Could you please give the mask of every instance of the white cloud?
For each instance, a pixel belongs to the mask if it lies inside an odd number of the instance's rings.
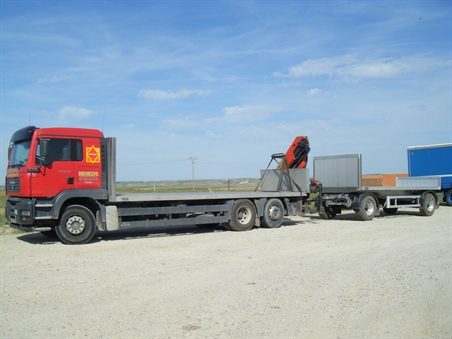
[[[202,122],[200,121],[192,120],[189,116],[183,119],[168,119],[162,120],[162,123],[172,129],[183,129],[196,127],[202,124]]]
[[[248,122],[265,120],[273,114],[282,111],[282,107],[273,105],[246,105],[242,106],[224,107],[224,115],[222,119],[227,123]]]
[[[338,70],[336,69],[351,64],[358,62],[353,55],[346,55],[344,56],[340,56],[329,58],[325,58],[312,60],[308,60],[300,64],[294,66],[290,68],[288,73],[285,74],[278,72],[273,73],[274,76],[279,77],[283,77],[298,78],[308,76],[328,75],[332,75]]]
[[[435,58],[416,57],[390,58],[385,58],[363,61],[359,60],[353,55],[339,56],[305,61],[302,63],[291,67],[287,73],[275,72],[272,74],[276,77],[297,78],[312,76],[318,76],[327,75],[331,77],[337,77],[344,80],[355,80],[373,78],[392,78],[408,74],[417,73],[421,73],[448,66],[448,62]]]
[[[309,90],[308,89],[307,94],[310,98],[311,97],[318,95],[322,93],[322,90],[318,88],[314,88]]]
[[[136,126],[136,124],[132,124],[134,123],[131,124],[123,125],[123,127],[129,129],[137,127]]]
[[[205,90],[181,90],[177,92],[159,90],[148,89],[139,91],[138,97],[143,98],[160,100],[164,100],[181,99],[186,98],[190,96],[200,96],[205,97],[210,95],[213,91]]]
[[[63,81],[66,81],[70,79],[70,77],[66,75],[61,75],[57,74],[57,75],[50,76],[42,78],[41,77],[38,81],[38,84],[49,83],[55,83]]]
[[[207,138],[212,139],[216,139],[220,140],[221,139],[221,135],[215,133],[210,130],[208,131],[204,134]]]
[[[94,111],[83,108],[65,106],[59,112],[60,119],[61,118],[69,118],[82,119],[87,117],[94,113],[92,112]]]

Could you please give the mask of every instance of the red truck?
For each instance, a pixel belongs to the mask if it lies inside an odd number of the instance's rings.
[[[194,225],[208,225],[215,226],[222,222],[228,230],[245,231],[255,226],[263,226],[273,228],[281,226],[284,215],[300,215],[310,191],[309,171],[305,167],[310,146],[307,137],[297,137],[283,156],[285,162],[279,169],[263,171],[260,191],[244,192],[171,193],[163,194],[116,194],[116,139],[104,137],[102,132],[92,129],[70,128],[40,128],[29,126],[14,132],[9,146],[6,185],[7,201],[5,211],[11,227],[29,231],[38,231],[48,236],[57,235],[62,242],[68,244],[81,244],[89,242],[94,236],[97,230],[104,231],[150,227]]]

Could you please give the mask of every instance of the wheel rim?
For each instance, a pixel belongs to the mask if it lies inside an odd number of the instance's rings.
[[[365,203],[364,210],[366,214],[366,215],[370,216],[371,214],[372,216],[375,210],[375,207],[373,203],[370,201],[369,201]]]
[[[241,207],[238,211],[237,216],[237,220],[242,224],[246,224],[250,221],[251,215],[251,210],[247,207]]]
[[[271,220],[275,221],[279,220],[279,219],[281,215],[281,210],[275,205],[274,205],[268,210],[268,214]]]
[[[82,217],[78,216],[71,216],[71,217],[67,219],[66,224],[65,222],[66,229],[70,234],[74,235],[78,235],[82,233],[85,230],[86,226],[85,220]]]
[[[428,199],[426,202],[426,208],[428,212],[432,212],[434,209],[434,204],[433,199]]]

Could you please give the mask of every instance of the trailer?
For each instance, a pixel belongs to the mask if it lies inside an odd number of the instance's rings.
[[[264,170],[261,179],[261,189],[249,192],[229,192],[146,194],[116,194],[116,139],[112,137],[107,138],[99,130],[74,128],[40,128],[29,126],[16,131],[12,136],[8,153],[8,165],[6,179],[6,189],[7,199],[5,213],[11,227],[27,231],[37,231],[47,236],[57,236],[64,244],[83,244],[89,242],[97,231],[114,231],[127,229],[192,225],[215,226],[221,223],[233,231],[246,231],[259,226],[271,228],[280,227],[285,215],[299,215],[303,213],[303,206],[310,192],[309,171],[306,166],[309,143],[307,137],[297,137],[282,158],[280,169]],[[272,160],[280,156],[273,155]]]
[[[450,206],[452,206],[452,143],[444,144],[417,146],[408,147],[407,151],[408,163],[408,174],[410,177],[431,176],[436,176],[440,178],[441,182],[441,190],[444,201]]]
[[[332,219],[344,209],[350,209],[354,210],[358,219],[367,222],[380,214],[380,206],[386,214],[395,214],[399,208],[406,207],[419,208],[420,214],[424,216],[431,216],[438,207],[437,193],[441,190],[440,177],[404,177],[396,178],[396,187],[374,187],[362,186],[362,154],[347,154],[349,155],[325,156],[313,157],[314,180],[317,184],[318,196],[315,201],[320,216],[325,219]]]

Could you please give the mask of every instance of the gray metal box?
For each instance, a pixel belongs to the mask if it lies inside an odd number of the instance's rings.
[[[361,154],[350,154],[346,155],[324,156],[314,157],[313,161],[314,167],[314,179],[320,182],[324,193],[342,193],[355,191],[361,189],[362,181],[362,158]]]
[[[396,177],[396,187],[411,188],[419,188],[428,189],[441,190],[441,178],[438,176],[427,176],[425,177]]]
[[[290,181],[288,176],[286,170],[272,169],[274,170],[261,170],[261,178],[263,178],[261,184],[261,191],[266,192],[286,191],[290,191]],[[297,185],[301,190],[303,192],[309,192],[310,185],[309,172],[308,168],[302,168],[300,169],[290,169],[289,174],[292,181],[292,191],[298,191]],[[282,173],[281,190],[278,190],[278,184],[281,173]]]

